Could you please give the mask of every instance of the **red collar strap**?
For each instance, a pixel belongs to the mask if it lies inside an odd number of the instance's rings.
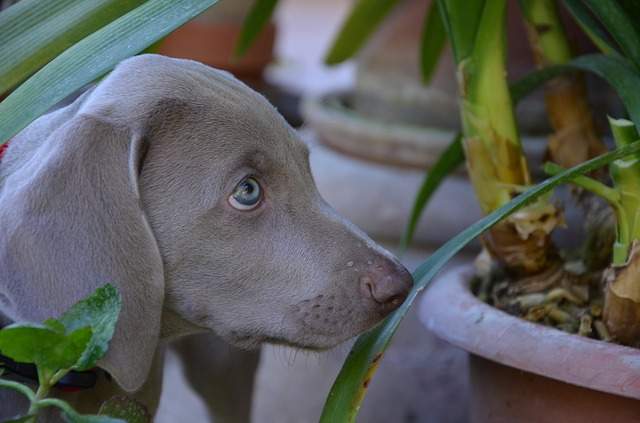
[[[0,146],[0,160],[1,160],[9,145],[9,141],[8,141],[1,145]]]

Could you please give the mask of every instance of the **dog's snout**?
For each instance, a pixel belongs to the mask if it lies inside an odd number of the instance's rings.
[[[384,312],[391,312],[401,305],[407,296],[412,285],[413,281],[409,272],[400,264],[389,261],[382,264],[375,264],[360,277],[360,285],[363,295],[371,299],[376,303],[381,306]]]

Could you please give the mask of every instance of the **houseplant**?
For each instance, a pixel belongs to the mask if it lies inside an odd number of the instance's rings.
[[[603,53],[572,59],[552,1],[521,1],[540,69],[509,89],[505,75],[504,32],[505,1],[471,1],[441,0],[435,3],[454,51],[458,72],[463,138],[469,172],[482,208],[488,216],[447,243],[416,271],[414,293],[401,308],[381,326],[360,338],[346,362],[327,400],[321,421],[352,421],[389,340],[417,292],[431,280],[440,267],[468,238],[495,224],[484,238],[492,262],[499,265],[509,281],[509,291],[542,295],[545,299],[557,288],[564,288],[573,275],[550,235],[562,221],[561,211],[546,197],[541,197],[509,218],[499,221],[518,204],[558,182],[563,166],[572,166],[606,150],[594,128],[579,77],[557,79],[546,88],[547,108],[556,133],[550,144],[550,156],[556,163],[545,167],[554,177],[531,189],[531,176],[519,142],[519,133],[513,114],[513,100],[540,83],[569,70],[579,69],[595,73],[609,82],[619,94],[631,120],[611,120],[611,126],[616,145],[631,149],[638,137],[636,128],[640,122],[638,106],[640,35],[638,6],[631,2],[564,1],[564,5]],[[610,166],[614,183],[612,188],[584,175],[573,180],[582,189],[604,198],[613,208],[617,226],[612,257],[605,272],[595,264],[587,270],[606,275],[607,283],[602,324],[597,324],[600,311],[581,315],[576,329],[584,334],[597,333],[600,338],[612,337],[622,343],[638,343],[638,298],[635,277],[635,225],[637,185],[636,158],[614,161]],[[395,1],[358,1],[350,18],[356,33],[340,48],[355,51]],[[426,180],[409,223],[414,223],[437,184],[460,161],[455,152],[456,139]],[[542,310],[545,318],[557,311],[548,301]],[[581,164],[570,173],[593,168],[588,164]],[[590,341],[605,349],[607,345],[599,341]],[[424,30],[426,34],[438,27],[433,25]],[[568,382],[581,383],[576,379],[567,378]],[[586,163],[601,162],[601,157]],[[430,55],[439,55],[436,48]],[[583,265],[592,266],[583,258]]]
[[[518,140],[518,133],[504,70],[504,18],[506,2],[458,2],[445,0],[437,3],[456,57],[460,90],[464,141],[470,175],[482,207],[487,213],[505,204],[531,182]],[[553,1],[522,1],[539,64],[548,75],[570,66],[593,71],[606,79],[618,90],[633,121],[611,121],[616,145],[627,144],[639,138],[633,126],[639,124],[635,108],[637,98],[627,91],[631,86],[638,87],[637,49],[638,45],[637,10],[624,1],[607,7],[593,2],[567,2],[571,11],[606,54],[579,58],[571,62]],[[542,199],[495,225],[485,237],[485,245],[511,282],[509,289],[518,292],[551,294],[551,290],[567,284],[570,278],[550,234],[561,221],[560,214],[547,199]],[[637,342],[633,273],[635,208],[630,199],[637,190],[634,186],[635,158],[611,164],[614,182],[612,189],[584,176],[575,180],[579,185],[607,199],[616,211],[617,234],[605,303],[604,324],[614,338],[627,344]],[[551,145],[551,157],[563,165],[573,165],[604,150],[593,128],[579,79],[557,80],[547,88],[547,106],[557,134]],[[387,338],[390,325],[376,334],[363,339],[347,362],[327,402],[323,419],[354,416],[358,400],[348,396],[349,387],[362,394],[361,388],[351,384],[357,369],[361,370],[360,378],[368,381],[367,367],[357,368],[358,359],[375,364],[384,348],[374,345]],[[593,25],[593,14],[599,19],[620,47],[611,47],[600,26]],[[481,421],[507,421],[498,413],[489,420],[486,413],[476,417]],[[588,321],[589,331],[598,331],[599,325]],[[551,173],[557,172],[560,167],[551,165],[546,168]],[[444,337],[454,341],[460,331]],[[442,324],[438,333],[444,334],[448,327]],[[595,317],[584,314],[581,323]],[[555,311],[547,302],[545,312]],[[468,342],[456,342],[469,348]],[[484,343],[500,344],[488,339]],[[623,80],[631,84],[625,89]],[[352,402],[344,401],[343,394]],[[562,378],[561,374],[549,375]]]

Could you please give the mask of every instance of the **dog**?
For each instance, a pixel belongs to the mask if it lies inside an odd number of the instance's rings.
[[[393,256],[336,213],[319,197],[308,165],[308,149],[277,111],[261,96],[228,74],[196,62],[143,54],[120,63],[105,79],[67,106],[39,118],[13,138],[0,164],[0,322],[39,321],[58,315],[108,281],[117,286],[124,303],[108,353],[98,364],[101,371],[95,388],[73,393],[54,392],[82,412],[95,413],[102,401],[123,392],[145,404],[152,414],[157,406],[161,386],[164,346],[173,342],[185,360],[187,376],[205,396],[211,411],[222,421],[247,421],[249,404],[229,405],[230,398],[210,398],[251,387],[258,354],[252,351],[265,342],[323,351],[368,330],[401,304],[413,283],[410,274]],[[0,390],[0,417],[24,414],[26,403],[12,392]],[[245,370],[236,387],[226,389],[222,374],[233,367]],[[58,415],[49,412],[46,417],[55,422]]]

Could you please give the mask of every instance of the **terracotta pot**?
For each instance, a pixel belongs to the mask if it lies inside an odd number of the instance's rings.
[[[272,61],[276,31],[275,25],[271,23],[262,31],[252,46],[242,58],[238,60],[234,58],[234,49],[246,15],[253,2],[245,0],[235,0],[231,2],[222,2],[188,23],[177,29],[162,41],[157,52],[161,54],[181,58],[193,59],[217,68],[228,70],[241,79],[259,79],[265,67]]]
[[[640,350],[581,337],[520,319],[500,311],[477,299],[468,289],[473,270],[472,266],[463,266],[440,277],[425,294],[420,305],[420,318],[427,328],[441,338],[470,353],[470,379],[472,395],[471,408],[472,421],[476,423],[549,422],[598,422],[640,422]]]

